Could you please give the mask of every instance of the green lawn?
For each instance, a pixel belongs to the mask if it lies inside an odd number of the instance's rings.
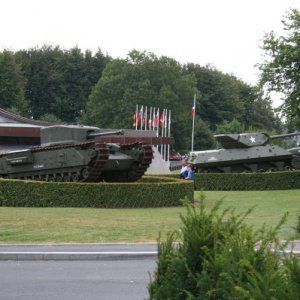
[[[181,225],[179,215],[184,212],[184,208],[126,209],[48,208],[17,208],[1,207],[0,212],[0,243],[47,243],[94,242],[146,242],[155,241],[161,231],[163,237],[167,231],[178,229]],[[293,228],[297,226],[297,218],[300,213],[300,190],[291,190],[289,191],[265,191],[233,192],[205,192],[205,203],[210,208],[217,200],[224,198],[223,207],[232,206],[239,212],[245,211],[250,207],[255,206],[253,213],[248,217],[247,222],[257,227],[264,223],[273,226],[278,222],[285,212],[289,212],[288,221],[281,230],[281,238],[297,237]],[[195,192],[195,199],[200,200],[200,192]]]

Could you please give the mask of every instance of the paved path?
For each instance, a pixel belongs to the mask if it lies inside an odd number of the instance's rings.
[[[2,245],[0,247],[0,260],[109,260],[113,259],[117,260],[132,259],[136,260],[139,259],[156,259],[157,255],[157,244],[65,244],[43,245]]]
[[[157,244],[153,243],[137,243],[135,244],[77,244],[29,245],[22,244],[18,245],[12,244],[8,245],[0,244],[0,260],[16,260],[20,261],[27,260],[130,260],[157,259]],[[285,249],[289,253],[293,248],[293,253],[300,255],[300,240],[296,240]]]

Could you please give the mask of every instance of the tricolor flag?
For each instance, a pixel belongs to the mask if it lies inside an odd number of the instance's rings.
[[[154,121],[154,128],[158,128],[159,126],[159,109],[158,109],[153,121]]]
[[[136,119],[137,126],[139,123],[143,118],[143,106],[142,106],[138,115]]]
[[[196,113],[196,100],[194,97],[194,100],[191,113],[192,117],[194,117]]]
[[[165,118],[164,111],[163,111],[160,117],[160,127],[163,128],[164,128],[165,124]]]

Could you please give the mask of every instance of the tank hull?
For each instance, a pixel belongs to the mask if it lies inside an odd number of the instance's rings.
[[[19,151],[9,152],[0,156],[0,176],[6,178],[25,179],[47,181],[70,181],[79,182],[122,181],[126,182],[131,181],[135,181],[142,177],[152,160],[153,154],[151,146],[137,143],[126,145],[119,145],[106,143],[99,141],[93,141],[75,144],[68,144],[49,146],[43,146]]]
[[[193,169],[197,172],[212,172],[233,173],[247,172],[280,171],[291,169],[299,169],[300,165],[294,155],[287,150],[275,145],[268,145],[247,148],[235,149],[225,149],[191,152],[187,161],[193,165]]]

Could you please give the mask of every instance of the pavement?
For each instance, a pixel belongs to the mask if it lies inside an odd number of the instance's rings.
[[[20,261],[29,260],[113,260],[126,260],[149,259],[157,259],[157,244],[143,243],[138,243],[136,244],[41,244],[0,244],[0,260],[16,260]]]
[[[135,243],[113,244],[105,244],[97,243],[95,244],[0,244],[0,261],[7,260],[12,260],[23,261],[28,260],[32,261],[37,260],[115,260],[132,260],[157,259],[157,243]],[[287,253],[292,252],[297,255],[300,255],[300,240],[295,240],[288,244],[284,251]],[[281,254],[282,250],[275,250]],[[259,248],[259,243],[257,245]]]

